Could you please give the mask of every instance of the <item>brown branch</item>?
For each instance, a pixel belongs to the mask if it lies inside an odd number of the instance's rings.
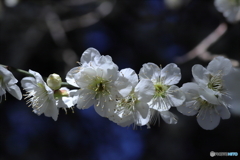
[[[194,49],[190,51],[186,54],[184,56],[178,57],[175,60],[175,61],[177,64],[181,64],[191,60],[196,57],[199,56],[199,57],[203,57],[201,54],[204,54],[204,58],[205,57],[207,56],[211,57],[211,56],[207,50],[210,46],[214,43],[225,33],[227,29],[227,25],[224,23],[222,23],[209,35],[198,44]],[[207,57],[206,59],[208,59]]]

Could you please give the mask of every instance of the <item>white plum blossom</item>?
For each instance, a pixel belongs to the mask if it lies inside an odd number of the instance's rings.
[[[154,86],[151,80],[146,79],[138,80],[138,77],[134,70],[128,68],[120,71],[120,73],[130,81],[132,86],[132,91],[125,97],[120,98],[118,99],[116,108],[114,113],[116,113],[109,118],[109,119],[121,126],[124,127],[129,126],[132,124],[139,126],[141,126],[145,125],[149,122],[150,116],[150,111],[148,103],[152,98],[154,94],[155,90]]]
[[[86,109],[94,105],[96,112],[103,117],[107,117],[114,113],[114,108],[116,105],[116,98],[128,95],[132,88],[129,81],[120,74],[118,70],[118,66],[112,62],[112,58],[109,56],[101,56],[99,52],[95,49],[89,47],[83,54],[81,58],[81,67],[76,67],[70,70],[67,75],[66,80],[68,83],[76,87],[80,88],[74,96],[74,104],[77,104],[78,109]]]
[[[52,117],[56,122],[58,115],[59,111],[56,105],[56,103],[54,97],[54,91],[49,87],[47,85],[42,78],[42,76],[37,72],[30,70],[29,69],[29,73],[30,73],[35,77],[27,77],[23,78],[21,82],[22,86],[27,93],[27,94],[26,98],[30,98],[27,100],[27,104],[33,108],[33,112],[37,114],[37,115],[41,115],[43,112],[45,116],[50,117]]]
[[[197,121],[200,126],[204,129],[207,130],[211,130],[215,128],[219,125],[220,120],[220,116],[222,119],[226,119],[230,118],[230,113],[227,107],[221,103],[218,99],[212,92],[208,92],[197,84],[198,83],[185,83],[181,88],[181,90],[185,93],[186,99],[186,100],[182,106],[177,107],[177,110],[183,114],[188,116],[192,116],[197,114]]]
[[[144,64],[140,71],[139,76],[140,76],[140,80],[144,79],[148,79],[152,81],[154,85],[155,89],[155,91],[154,95],[152,99],[149,103],[149,105],[151,109],[151,123],[155,123],[156,120],[160,120],[159,119],[160,114],[164,121],[170,124],[176,124],[177,122],[177,117],[168,110],[173,106],[176,107],[181,105],[185,100],[185,97],[181,90],[174,84],[177,84],[181,78],[181,75],[180,70],[177,66],[177,65],[172,63],[167,65],[163,69],[158,67],[156,64],[152,63],[146,63],[148,64]]]
[[[205,68],[201,65],[197,64],[192,67],[192,72],[195,82],[202,88],[207,92],[212,95],[215,95],[221,103],[227,106],[227,100],[230,96],[230,92],[226,86],[226,81],[223,80],[229,75],[233,68],[231,63],[229,59],[222,57],[216,57],[208,64],[207,68]]]
[[[234,23],[240,20],[240,0],[215,0],[214,3],[215,6],[218,11],[223,13],[224,16],[229,22]]]
[[[229,98],[225,98],[226,104],[229,104],[229,108],[232,113],[240,115],[240,84],[239,86],[240,78],[240,69],[238,68],[234,68],[234,66],[230,73],[226,76],[223,77],[223,81],[225,85],[225,88],[227,88]]]
[[[6,94],[6,90],[13,96],[17,99],[20,100],[22,99],[22,94],[20,89],[16,84],[18,81],[11,72],[7,70],[7,69],[0,65],[0,103],[2,99],[2,96]]]
[[[28,104],[33,108],[33,112],[39,115],[43,114],[48,117],[51,117],[56,121],[58,117],[59,112],[59,108],[63,108],[64,109],[69,108],[73,106],[72,99],[70,96],[70,92],[67,88],[63,87],[59,89],[54,90],[49,87],[44,81],[39,73],[31,70],[29,70],[29,73],[33,75],[35,77],[27,77],[23,78],[21,82],[22,86],[27,93],[26,95],[27,103]]]

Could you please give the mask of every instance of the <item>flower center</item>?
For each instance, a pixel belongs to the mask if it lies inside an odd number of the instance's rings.
[[[199,103],[200,107],[206,109],[207,108],[208,109],[216,107],[215,106],[215,105],[208,102],[208,101],[201,99],[203,98],[198,97],[197,100]]]
[[[165,98],[166,96],[166,92],[169,87],[170,86],[164,85],[162,84],[158,82],[159,83],[154,84],[155,90],[154,98],[160,97]]]
[[[135,109],[135,107],[134,107],[137,102],[138,102],[137,98],[134,93],[133,91],[132,93],[131,93],[125,98],[119,100],[118,105],[119,107],[123,107],[123,108],[128,110],[130,111],[134,111]]]
[[[208,84],[208,88],[214,90],[215,91],[222,92],[223,90],[222,80],[222,76],[219,74],[215,75],[210,75],[210,78],[208,79],[210,79]]]
[[[108,83],[110,82],[106,80],[101,77],[98,77],[98,76],[94,78],[92,82],[92,83],[89,84],[88,89],[93,90],[96,94],[96,98],[99,98],[99,96],[104,95],[102,96],[109,95],[110,93]]]

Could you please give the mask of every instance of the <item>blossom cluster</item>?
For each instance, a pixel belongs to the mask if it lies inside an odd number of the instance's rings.
[[[88,48],[82,55],[78,66],[71,69],[66,76],[66,83],[76,89],[69,89],[66,87],[62,87],[62,80],[60,76],[56,74],[51,74],[45,82],[42,77],[38,72],[30,70],[28,72],[33,76],[22,78],[21,84],[26,93],[24,95],[27,100],[27,104],[33,108],[33,112],[39,115],[43,114],[48,117],[52,117],[56,122],[60,108],[66,110],[75,106],[79,109],[87,109],[94,106],[96,113],[123,127],[130,126],[150,126],[160,122],[161,117],[167,124],[176,124],[178,120],[177,116],[169,111],[171,107],[176,107],[179,112],[185,115],[190,116],[196,115],[198,124],[204,129],[211,130],[217,127],[221,118],[226,119],[230,118],[229,106],[231,106],[230,99],[240,91],[231,86],[234,82],[232,74],[239,74],[232,65],[229,59],[222,57],[216,57],[208,64],[207,68],[197,64],[192,67],[192,73],[194,78],[194,82],[184,83],[180,89],[177,85],[181,78],[180,68],[175,63],[170,63],[163,68],[153,63],[144,63],[138,74],[132,68],[127,68],[119,70],[117,65],[113,62],[111,57],[102,55],[95,48]],[[22,94],[12,73],[0,65],[0,96],[5,95],[6,90],[19,100],[22,98]]]

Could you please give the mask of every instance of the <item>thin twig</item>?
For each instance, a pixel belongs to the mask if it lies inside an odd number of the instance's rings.
[[[192,50],[183,56],[179,57],[178,56],[175,60],[176,63],[181,64],[191,60],[196,57],[199,56],[201,56],[201,54],[205,54],[204,58],[205,57],[209,55],[210,56],[211,56],[208,51],[207,51],[209,47],[219,39],[227,30],[227,25],[224,23],[222,23],[209,35],[204,39]]]

